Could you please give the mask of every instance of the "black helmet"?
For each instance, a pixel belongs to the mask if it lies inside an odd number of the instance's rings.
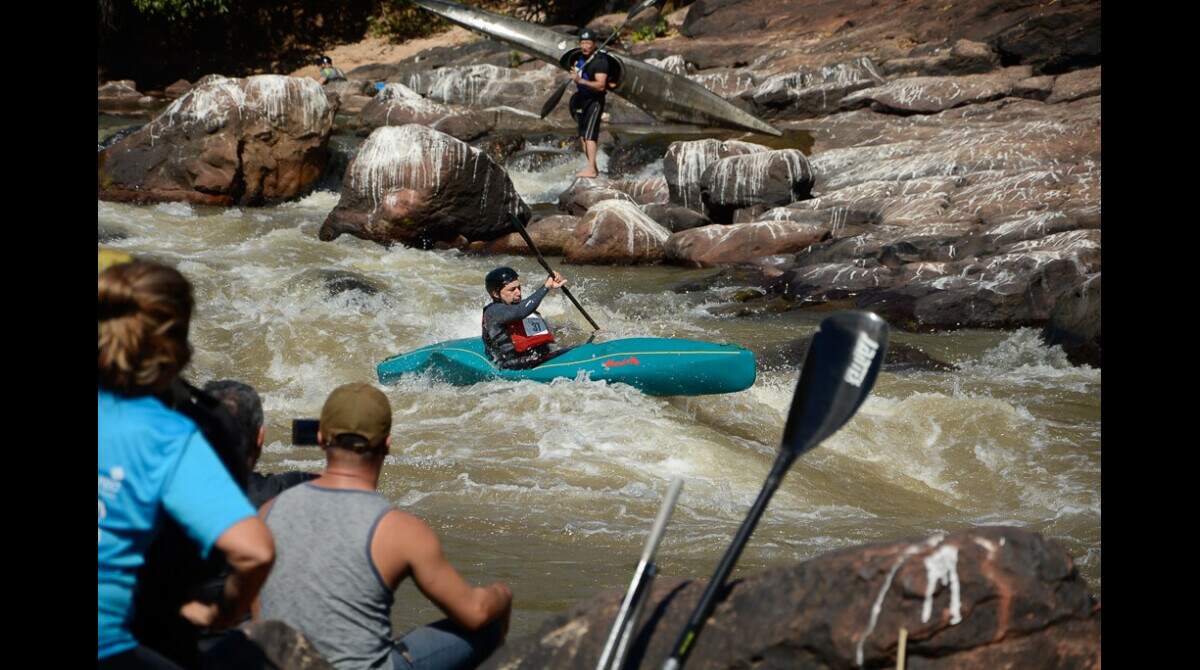
[[[596,35],[594,31],[588,28],[584,28],[579,35],[579,41],[588,40],[596,41]]]
[[[317,58],[317,64],[320,65],[328,64],[332,64],[331,58],[326,55],[322,55]]]
[[[509,267],[498,267],[487,274],[485,280],[486,289],[489,295],[499,290],[519,277],[518,273],[513,269]]]

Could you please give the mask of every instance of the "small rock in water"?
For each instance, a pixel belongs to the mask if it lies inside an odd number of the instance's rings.
[[[103,244],[129,238],[129,233],[121,229],[108,227],[101,225],[98,228],[98,243]]]
[[[376,295],[381,291],[381,287],[377,286],[373,281],[364,276],[352,272],[337,270],[319,270],[322,281],[331,298],[347,291],[358,291],[367,295]]]

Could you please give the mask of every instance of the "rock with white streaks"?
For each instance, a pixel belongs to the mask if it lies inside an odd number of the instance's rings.
[[[529,207],[516,192],[506,172],[485,153],[441,132],[419,125],[411,124],[399,127],[387,126],[376,129],[360,147],[357,155],[346,170],[339,203],[328,215],[319,232],[320,239],[330,241],[345,233],[384,244],[399,242],[411,246],[427,248],[438,242],[452,242],[461,236],[469,240],[490,240],[512,231],[511,214],[527,222],[531,215]]]
[[[648,217],[633,203],[620,200],[605,200],[592,206],[575,228],[573,235],[563,247],[564,261],[575,264],[605,264],[624,265],[660,262],[664,256],[664,246],[671,234],[668,230]]]
[[[760,152],[720,159],[710,164],[701,176],[701,199],[706,214],[716,223],[732,223],[735,211],[743,208],[783,206],[809,197],[813,182],[813,172],[806,157],[798,150],[786,149]]]
[[[1100,666],[1100,607],[1063,545],[1021,528],[990,526],[956,532],[841,549],[795,565],[762,571],[731,583],[716,605],[689,658],[689,669],[754,668],[762,670],[823,670],[835,668],[889,668],[897,665],[901,630],[908,631],[904,652],[908,667],[938,670],[964,670],[978,668],[1056,668],[1098,670]],[[483,664],[484,670],[589,669],[596,665],[624,592],[612,589],[581,602],[549,620],[533,635],[506,643]],[[707,584],[661,575],[653,582],[628,660],[631,667],[658,668],[670,654],[677,637]]]
[[[675,233],[668,240],[665,249],[666,261],[684,265],[703,267],[754,261],[761,258],[778,254],[795,253],[829,236],[829,229],[821,225],[783,221],[761,221],[730,225],[711,225]]]
[[[710,165],[723,158],[767,151],[767,147],[757,144],[731,140],[722,142],[714,139],[674,142],[669,146],[663,159],[664,165],[663,170],[669,193],[669,202],[703,212],[701,196],[702,178]]]

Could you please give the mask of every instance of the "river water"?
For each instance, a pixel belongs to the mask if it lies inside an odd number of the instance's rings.
[[[462,389],[422,378],[384,388],[394,407],[393,445],[379,488],[400,507],[425,519],[442,538],[450,561],[475,584],[502,578],[516,593],[511,636],[532,633],[548,617],[600,590],[626,586],[670,477],[683,476],[686,482],[658,556],[661,575],[708,577],[762,485],[777,448],[798,369],[760,367],[756,384],[742,393],[694,398],[651,398],[628,387],[597,382],[488,383]],[[792,467],[741,559],[734,577],[844,547],[992,524],[1023,526],[1064,543],[1096,594],[1100,595],[1100,370],[1071,366],[1060,349],[1044,347],[1033,329],[1012,332],[892,333],[892,341],[910,344],[957,367],[953,372],[882,373],[871,396],[847,426]],[[505,263],[533,278],[541,273],[531,257],[472,257],[458,252],[386,248],[345,235],[333,243],[318,242],[317,231],[339,194],[320,190],[298,201],[268,208],[202,208],[180,203],[139,206],[97,202],[101,244],[174,265],[193,282],[198,302],[191,335],[196,354],[186,376],[195,383],[230,377],[250,383],[264,396],[268,440],[260,470],[318,469],[324,464],[319,449],[290,445],[291,419],[317,416],[326,394],[342,382],[375,380],[374,366],[386,357],[421,345],[479,334],[483,274]],[[703,293],[676,293],[672,286],[714,274],[712,270],[562,266],[576,295],[611,339],[632,336],[681,337],[738,343],[760,353],[816,330],[822,313],[727,317],[713,309],[732,300],[733,286]],[[532,204],[551,202],[583,163],[580,158],[539,173],[513,172],[516,189]],[[398,593],[394,621],[399,631],[442,616],[407,582]],[[557,291],[541,308],[572,344],[591,329]],[[340,273],[351,273],[379,290],[340,290]],[[100,137],[130,122],[101,117]]]

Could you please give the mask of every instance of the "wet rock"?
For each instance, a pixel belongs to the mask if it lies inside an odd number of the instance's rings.
[[[347,291],[356,291],[369,296],[378,294],[383,288],[370,279],[362,275],[348,271],[323,269],[318,271],[323,285],[331,298]]]
[[[167,99],[172,100],[178,99],[192,89],[193,85],[185,79],[180,79],[170,85],[164,90],[164,94]]]
[[[664,160],[664,177],[668,187],[670,202],[699,211],[703,210],[701,195],[702,178],[710,165],[721,159],[753,153],[767,151],[767,146],[732,140],[723,142],[715,139],[675,142],[668,147]]]
[[[878,111],[906,113],[933,113],[960,106],[998,99],[1010,95],[1018,82],[1031,76],[1033,71],[1027,66],[1018,66],[991,73],[951,77],[913,77],[895,80],[882,85],[862,90],[842,98],[840,104],[842,108],[849,109],[869,103]]]
[[[694,73],[696,69],[694,64],[689,63],[680,55],[672,55],[662,59],[647,58],[645,62],[671,73],[682,76],[686,76]]]
[[[98,109],[99,113],[120,114],[140,113],[144,110],[140,102],[143,94],[137,91],[135,82],[131,80],[119,80],[106,82],[98,87]]]
[[[813,172],[806,157],[796,149],[759,152],[719,159],[708,166],[701,177],[701,200],[708,215],[715,223],[732,223],[734,210],[747,207],[764,206],[763,212],[768,207],[787,205],[809,196],[813,182]]]
[[[664,245],[670,235],[669,231],[649,218],[634,203],[617,200],[607,200],[595,204],[577,225],[572,236],[563,247],[564,261],[574,264],[603,264],[622,265],[652,263],[662,260],[664,253]]]
[[[1049,320],[1041,335],[1048,345],[1061,345],[1073,365],[1088,365],[1101,368],[1101,272],[1086,277],[1078,286],[1062,295],[1051,313]]]
[[[927,354],[918,348],[893,339],[888,344],[883,364],[883,370],[894,373],[899,372],[922,371],[947,372],[955,370],[954,366]],[[802,369],[813,337],[807,336],[769,347],[757,357],[762,367],[785,367]]]
[[[688,668],[880,668],[896,666],[899,630],[907,629],[906,660],[908,667],[947,670],[987,667],[1100,668],[1100,609],[1063,545],[1026,530],[1007,527],[981,527],[949,534],[855,547],[829,553],[799,564],[757,572],[730,585],[691,652]],[[613,589],[579,603],[545,622],[535,634],[506,643],[482,667],[487,670],[536,668],[591,669],[597,662],[623,594]],[[653,584],[628,660],[632,667],[661,667],[706,584],[661,576]]]
[[[226,206],[233,204],[254,205],[283,201],[309,192],[323,171],[327,157],[325,146],[332,128],[336,105],[313,79],[262,75],[242,79],[215,78],[196,86],[141,129],[100,153],[99,196],[104,200],[139,202],[183,201],[199,204]]]
[[[387,85],[363,107],[359,118],[360,134],[367,135],[376,128],[384,126],[400,126],[410,124],[424,125],[464,141],[470,141],[488,134],[496,125],[497,113],[481,110],[473,110],[434,102],[426,99],[401,84],[392,83]]]
[[[398,127],[387,126],[375,130],[363,144],[347,171],[338,205],[332,210],[319,231],[320,240],[330,241],[345,233],[384,244],[395,242],[426,248],[437,242],[450,242],[461,236],[469,240],[490,240],[511,231],[510,214],[515,214],[525,223],[532,213],[517,193],[504,170],[481,151],[447,135],[420,125],[411,124]]]
[[[1060,75],[1055,79],[1052,91],[1045,100],[1049,104],[1072,101],[1091,96],[1098,96],[1101,92],[1101,66],[1088,69],[1070,72]]]
[[[879,290],[861,291],[855,303],[859,308],[875,311],[892,323],[908,330],[951,330],[961,328],[998,328],[1043,327],[1061,297],[1078,286],[1091,270],[1072,253],[1041,252],[1004,254],[969,261],[941,265],[940,273],[931,273]]]
[[[639,205],[660,204],[668,204],[669,194],[665,178],[661,177],[651,177],[644,179],[624,179],[614,180],[610,182],[611,187],[628,195]]]
[[[337,192],[341,190],[345,173],[351,162],[357,154],[364,139],[351,135],[335,135],[330,138],[327,148],[329,157],[324,170],[314,189]]]
[[[984,73],[1000,67],[999,54],[988,44],[960,38],[953,46],[947,49],[939,49],[935,55],[892,59],[884,63],[881,69],[883,73],[890,76],[905,75],[932,76],[960,75]]]
[[[860,258],[849,261],[816,263],[784,271],[780,276],[775,278],[766,286],[770,295],[780,295],[792,301],[799,306],[821,304],[855,297],[862,293],[876,296],[881,290],[897,284],[901,274],[871,258]],[[896,324],[901,321],[888,321]]]
[[[321,656],[303,634],[278,620],[248,622],[226,635],[203,657],[203,668],[220,668],[232,670],[255,670],[271,668],[287,668],[291,670],[333,670],[333,666]]]
[[[666,261],[684,265],[706,267],[724,264],[751,262],[763,257],[777,254],[794,253],[828,237],[828,228],[812,224],[784,222],[759,222],[729,225],[711,225],[675,233],[668,240],[665,246]]]
[[[624,192],[612,187],[611,182],[602,176],[594,178],[576,178],[568,188],[558,196],[558,209],[575,216],[581,216],[601,201],[614,200],[636,204],[634,200]]]
[[[581,219],[575,216],[563,215],[554,215],[532,221],[526,226],[526,230],[543,255],[562,255],[566,243],[572,236]],[[486,244],[481,250],[486,253],[494,254],[535,255],[518,232],[514,232]]]
[[[103,150],[113,145],[140,130],[146,124],[139,124],[119,129],[111,134],[103,140],[98,143],[98,150]]]
[[[703,214],[688,208],[669,204],[650,204],[642,206],[643,212],[652,219],[673,233],[709,225],[713,222]]]
[[[839,110],[841,101],[850,93],[884,84],[886,80],[869,58],[863,57],[850,62],[817,68],[802,68],[796,71],[772,76],[767,78],[753,90],[739,96],[751,103],[755,112],[767,118],[782,115],[792,118],[807,118],[834,113]]]
[[[123,229],[101,225],[98,225],[98,244],[104,244],[129,238],[129,233]]]

